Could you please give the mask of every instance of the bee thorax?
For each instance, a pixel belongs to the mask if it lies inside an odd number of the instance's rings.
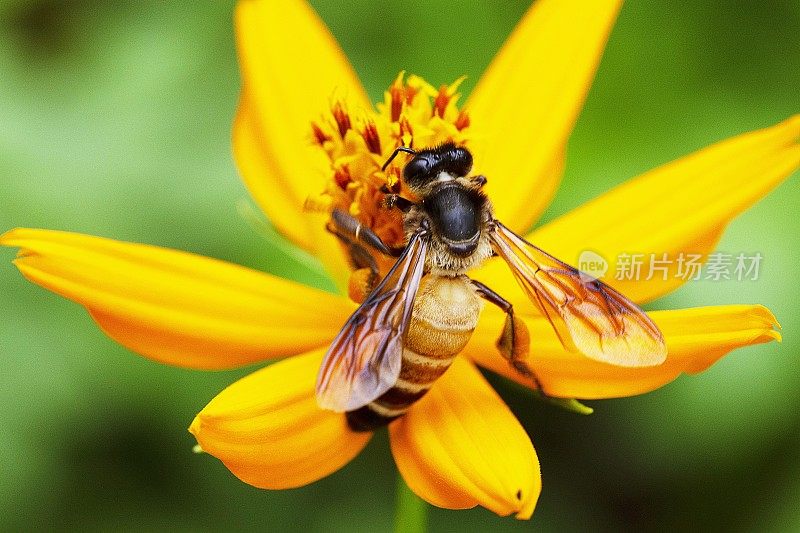
[[[445,276],[449,276],[465,274],[468,271],[479,266],[492,255],[492,250],[488,240],[481,237],[478,241],[473,252],[471,254],[464,257],[454,254],[448,244],[434,238],[431,242],[426,260],[428,269],[433,273]]]

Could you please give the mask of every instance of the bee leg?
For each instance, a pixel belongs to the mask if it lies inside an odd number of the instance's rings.
[[[525,361],[529,353],[530,339],[527,327],[522,320],[516,318],[512,304],[497,293],[479,281],[471,280],[479,296],[498,307],[507,314],[503,329],[496,345],[500,353],[509,363],[516,372],[532,381],[535,387],[542,396],[547,396],[540,381],[535,373]]]
[[[379,242],[383,245],[379,237],[368,229],[363,228],[359,229],[360,223],[352,217],[336,210],[337,215],[332,217],[332,222],[327,229],[337,237],[346,247],[353,272],[350,277],[348,287],[349,296],[355,303],[362,303],[371,292],[380,280],[378,265],[374,256],[370,251],[367,243],[356,240],[356,236],[361,237],[364,231],[368,232]]]
[[[328,227],[328,230],[347,243],[355,244],[359,244],[388,256],[395,257],[399,257],[403,250],[387,246],[378,235],[373,232],[370,228],[363,226],[361,222],[349,214],[339,209],[334,209],[331,213],[331,222]]]
[[[347,248],[348,256],[353,271],[350,276],[348,286],[348,293],[351,299],[358,304],[362,303],[371,292],[380,280],[378,266],[376,261],[372,254],[363,246],[358,243],[354,243],[342,237],[337,235]]]
[[[379,279],[378,273],[369,268],[360,268],[351,273],[348,284],[348,294],[351,300],[359,304],[364,302],[367,297],[376,286]]]

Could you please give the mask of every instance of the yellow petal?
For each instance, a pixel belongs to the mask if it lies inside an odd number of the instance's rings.
[[[279,159],[276,159],[275,149],[270,149],[269,141],[265,137],[264,127],[258,122],[252,99],[243,87],[233,125],[232,135],[233,149],[240,174],[257,203],[268,216],[272,224],[291,241],[306,249],[313,250],[310,233],[311,225],[309,218],[301,215],[300,210],[305,199],[302,192],[296,193],[294,181],[310,180],[312,176],[309,168],[302,174],[294,176],[283,171],[278,167]],[[308,143],[304,142],[298,148],[308,149]]]
[[[237,5],[235,16],[236,36],[243,83],[242,93],[233,129],[234,154],[244,181],[256,201],[277,228],[295,243],[323,259],[342,260],[320,250],[320,242],[335,241],[324,231],[324,223],[302,211],[308,195],[322,192],[328,175],[328,163],[323,151],[312,145],[311,120],[318,120],[329,109],[334,98],[343,100],[350,111],[360,113],[372,106],[346,58],[325,26],[309,5],[301,0],[242,0]],[[334,248],[333,255],[342,253]]]
[[[766,307],[755,305],[727,305],[652,312],[648,313],[663,332],[668,350],[667,360],[660,366],[641,368],[626,368],[597,362],[579,354],[565,351],[546,319],[539,317],[525,317],[530,332],[531,348],[526,362],[534,370],[546,393],[552,396],[585,399],[597,399],[630,396],[652,391],[675,379],[682,373],[693,374],[703,371],[731,350],[746,346],[780,340],[780,334],[772,328],[778,325],[775,318]],[[531,386],[531,382],[513,371],[510,366],[498,353],[494,345],[503,325],[503,315],[488,308],[465,353],[479,364],[527,386]]]
[[[539,462],[529,438],[510,410],[470,362],[457,358],[450,369],[436,383],[429,393],[403,417],[390,425],[391,448],[397,465],[407,484],[417,495],[436,506],[453,509],[463,509],[481,505],[502,516],[515,514],[517,518],[526,519],[531,516],[541,489]]]
[[[327,344],[352,311],[352,304],[342,298],[283,279],[224,262],[184,252],[72,233],[46,230],[17,229],[0,236],[0,245],[22,248],[15,264],[29,280],[84,306],[106,334],[132,350],[159,361],[180,366],[211,369],[226,368],[301,352]]]
[[[466,105],[475,137],[472,143],[476,158],[476,170],[488,176],[487,192],[494,202],[498,218],[517,232],[527,230],[549,203],[558,186],[563,168],[565,146],[584,101],[621,3],[616,0],[537,0],[509,38],[481,79]]]
[[[357,433],[349,430],[344,414],[320,409],[317,405],[314,389],[316,376],[324,351],[319,350],[282,361],[260,370],[234,383],[220,393],[196,416],[189,429],[196,438],[202,450],[221,460],[232,473],[245,482],[260,488],[279,489],[299,487],[323,478],[341,468],[356,456],[370,439],[372,433]]]

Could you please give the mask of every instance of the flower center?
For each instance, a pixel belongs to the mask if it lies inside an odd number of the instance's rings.
[[[466,112],[458,108],[460,78],[450,85],[443,85],[437,90],[421,78],[413,75],[406,78],[402,71],[384,94],[383,102],[377,104],[377,112],[359,110],[356,116],[339,100],[334,100],[329,113],[311,124],[313,142],[325,152],[330,161],[330,179],[321,193],[308,199],[306,208],[328,212],[337,208],[349,213],[375,232],[388,246],[402,246],[405,239],[400,211],[385,206],[385,194],[380,191],[383,187],[407,197],[412,196],[400,179],[407,157],[401,154],[384,171],[380,169],[398,145],[420,149],[447,142],[463,145],[468,142],[470,121]]]

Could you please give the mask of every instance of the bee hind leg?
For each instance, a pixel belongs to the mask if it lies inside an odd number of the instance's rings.
[[[540,381],[535,373],[525,361],[528,357],[530,346],[530,337],[527,327],[524,322],[515,316],[512,304],[497,293],[479,281],[471,280],[479,296],[500,308],[507,316],[500,336],[497,341],[496,345],[500,353],[509,363],[517,373],[530,380],[541,395],[547,397]]]

